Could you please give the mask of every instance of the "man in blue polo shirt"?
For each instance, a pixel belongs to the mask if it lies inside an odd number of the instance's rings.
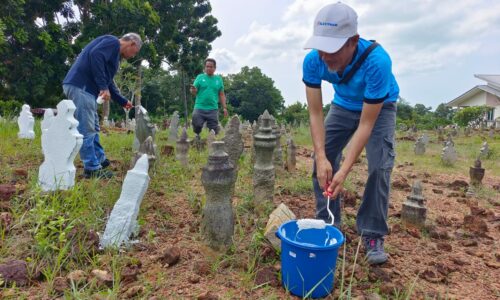
[[[113,79],[119,67],[120,58],[128,59],[135,56],[139,51],[142,45],[142,41],[139,35],[135,33],[128,33],[119,39],[111,34],[98,37],[92,41],[82,50],[63,81],[63,88],[65,95],[75,103],[76,108],[75,117],[79,122],[77,129],[83,136],[83,143],[79,153],[84,166],[84,177],[89,178],[93,177],[102,178],[111,178],[113,173],[104,169],[109,166],[109,162],[100,143],[99,136],[100,129],[99,124],[96,99],[100,97],[105,101],[112,99],[128,110],[132,107],[132,103],[122,96],[115,85]]]
[[[340,2],[326,6],[320,10],[315,19],[313,36],[306,42],[305,49],[313,49],[306,56],[303,63],[303,81],[306,86],[306,92],[315,157],[313,172],[313,183],[316,200],[316,217],[331,222],[328,211],[333,211],[335,225],[340,227],[340,205],[338,196],[345,180],[364,147],[368,162],[368,176],[362,201],[357,217],[357,231],[363,238],[367,260],[371,264],[378,264],[386,262],[388,258],[384,250],[384,236],[388,234],[387,216],[390,184],[390,177],[395,159],[394,144],[394,137],[396,114],[396,103],[399,93],[399,88],[391,69],[391,59],[385,50],[379,45],[361,38],[357,33],[357,13],[350,7]],[[323,121],[321,82],[326,81],[332,84],[335,92],[330,111]],[[341,165],[342,150],[349,143],[344,160]],[[332,200],[327,209],[328,197]]]

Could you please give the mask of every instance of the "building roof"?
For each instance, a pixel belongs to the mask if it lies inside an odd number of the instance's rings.
[[[487,85],[491,86],[500,90],[500,75],[491,75],[479,74],[475,74],[474,76],[479,79],[483,80],[487,82]]]
[[[482,91],[492,94],[500,98],[500,75],[475,74],[474,76],[479,79],[486,81],[488,85],[478,85],[472,88],[458,97],[452,100],[446,104],[446,106],[453,107],[460,106],[461,103],[473,96]]]

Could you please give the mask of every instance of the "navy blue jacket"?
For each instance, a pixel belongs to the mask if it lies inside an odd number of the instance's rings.
[[[105,35],[96,38],[87,45],[81,52],[65,77],[62,84],[69,84],[80,88],[93,95],[97,98],[99,94],[100,90],[104,90],[108,89],[113,100],[118,102],[122,107],[127,103],[127,99],[122,96],[113,82],[113,78],[118,70],[120,59],[120,43],[117,37],[110,35]]]

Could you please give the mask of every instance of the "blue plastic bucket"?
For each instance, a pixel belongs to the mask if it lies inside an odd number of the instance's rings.
[[[339,247],[344,243],[344,237],[340,231],[333,226],[328,225],[323,229],[303,229],[298,233],[297,219],[285,223],[280,226],[276,234],[281,240],[281,261],[282,283],[285,288],[292,294],[301,297],[307,296],[314,298],[324,297],[331,293],[333,288],[336,263]]]

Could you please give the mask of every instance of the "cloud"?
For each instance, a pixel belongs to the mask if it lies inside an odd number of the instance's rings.
[[[232,73],[237,73],[241,67],[238,63],[238,58],[236,54],[229,50],[224,48],[220,48],[211,50],[210,57],[215,59],[217,63],[217,72],[225,74]]]

